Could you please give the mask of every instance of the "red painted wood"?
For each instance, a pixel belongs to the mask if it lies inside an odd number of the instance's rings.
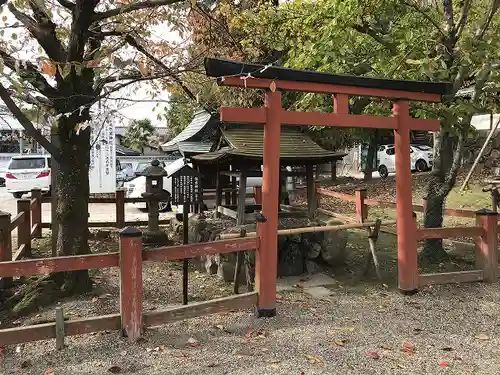
[[[260,240],[259,246],[256,253],[256,270],[255,283],[256,289],[259,294],[258,303],[258,309],[264,311],[273,311],[276,307],[277,252],[278,208],[280,165],[280,131],[281,95],[279,91],[272,92],[267,91],[265,96],[266,122],[264,129],[263,181],[262,192],[262,214],[268,220],[264,223],[258,223],[257,230]]]
[[[13,261],[0,263],[0,277],[9,276],[14,277],[38,275],[45,275],[58,272],[71,271],[90,269],[98,269],[118,266],[118,253],[109,253],[105,254],[96,254],[80,256],[71,256],[51,258]]]
[[[324,126],[347,127],[356,127],[378,129],[397,129],[398,126],[397,121],[394,117],[390,117],[363,115],[357,115],[342,113],[304,112],[290,111],[279,110],[280,123],[284,125],[301,125]],[[265,108],[243,108],[221,107],[221,120],[225,122],[242,123],[250,123],[263,124],[265,121]],[[409,129],[427,131],[438,131],[440,124],[438,120],[417,119],[411,118],[408,122]]]
[[[265,108],[243,108],[225,107],[221,107],[220,112],[220,117],[221,121],[231,123],[231,122],[246,123],[253,123],[264,124],[266,120],[266,115]]]
[[[136,342],[140,337],[142,333],[142,239],[139,231],[139,236],[120,236],[120,305],[122,333],[127,336],[130,343]]]
[[[352,96],[367,96],[400,99],[405,99],[418,101],[437,102],[441,102],[441,96],[437,94],[410,92],[371,88],[364,88],[360,87],[336,85],[316,83],[275,80],[249,78],[244,80],[239,77],[225,77],[221,85],[227,86],[264,89],[269,89],[273,81],[276,86],[275,88],[290,91],[309,92],[313,93],[334,94],[346,94]]]
[[[204,255],[211,255],[221,253],[230,253],[250,250],[254,250],[257,248],[258,238],[235,238],[237,239],[224,240],[205,243],[197,243],[185,245],[174,246],[143,250],[143,261],[169,261],[186,259],[198,257]]]
[[[464,237],[475,237],[483,235],[484,231],[482,227],[467,227],[462,227],[435,228],[421,228],[417,229],[417,240],[428,239],[432,239]]]
[[[337,192],[328,190],[323,188],[317,188],[317,193],[324,196],[341,199],[344,200],[354,202],[356,201],[356,197],[352,195]]]
[[[412,181],[411,170],[410,153],[409,114],[409,103],[402,100],[394,103],[393,108],[393,115],[398,122],[398,130],[395,131],[395,144],[396,182],[396,209],[397,223],[398,267],[399,289],[403,291],[415,291],[418,287],[418,273],[417,252],[416,229],[416,223],[413,217],[412,202],[412,186],[410,182]]]
[[[361,223],[365,221],[368,215],[367,206],[365,205],[365,201],[367,193],[366,189],[359,189],[355,191],[355,196],[356,200],[355,203],[356,215],[357,221]]]
[[[334,94],[333,96],[334,112],[336,114],[348,114],[349,112],[349,107],[348,96],[343,94]]]
[[[253,189],[254,196],[254,200],[255,204],[262,204],[262,187],[260,186],[254,186]]]
[[[483,282],[492,282],[497,281],[498,255],[498,214],[490,212],[486,214],[478,214],[476,220],[478,224],[482,226],[483,230],[483,235],[476,240],[476,268],[483,269]]]

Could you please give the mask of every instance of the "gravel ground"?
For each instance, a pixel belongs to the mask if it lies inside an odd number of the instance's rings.
[[[131,346],[115,332],[66,338],[67,348],[56,352],[54,340],[7,347],[3,352],[3,373],[8,374],[100,374],[116,372],[127,374],[333,374],[441,374],[496,374],[500,373],[499,339],[497,329],[500,324],[500,294],[498,285],[475,284],[429,288],[409,297],[381,286],[363,285],[348,287],[339,284],[331,286],[331,296],[325,299],[315,299],[300,291],[282,293],[278,301],[278,317],[270,319],[257,319],[248,311],[222,314],[175,323],[147,330],[142,341]],[[88,311],[91,315],[109,312],[95,301]],[[105,301],[113,299],[116,307],[116,294],[98,299]],[[169,297],[165,294],[161,300],[165,304]]]

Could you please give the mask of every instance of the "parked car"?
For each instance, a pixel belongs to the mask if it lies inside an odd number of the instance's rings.
[[[12,157],[9,163],[5,174],[6,186],[7,192],[12,193],[14,197],[18,199],[35,188],[41,189],[42,193],[49,193],[51,186],[51,168],[50,155],[23,155]]]
[[[125,191],[127,197],[136,198],[140,198],[146,190],[146,177],[142,176],[139,176],[132,180],[124,183]],[[163,178],[163,189],[171,193],[172,191],[172,181],[170,176],[176,171],[186,164],[193,166],[189,163],[186,163],[185,158],[180,158],[165,166],[165,164],[161,162],[161,164],[169,174]],[[253,186],[258,186],[262,185],[262,177],[249,177],[247,180],[247,186],[246,190],[248,194],[253,192]],[[161,212],[170,211],[182,212],[182,207],[172,207],[170,202],[159,202],[159,208]],[[207,208],[215,208],[215,200],[209,200],[204,202]],[[147,203],[133,203],[140,209],[147,209]],[[136,169],[136,171],[141,164],[145,164],[142,170],[151,163],[140,163]],[[247,198],[247,203],[250,204],[254,201],[252,198]]]
[[[410,147],[410,151],[411,169],[420,172],[428,170],[432,167],[433,161],[433,151],[431,147],[426,145],[420,145],[412,144]],[[377,150],[378,172],[382,178],[386,178],[388,174],[396,171],[395,160],[395,148],[394,144],[389,144],[385,145],[381,145]]]

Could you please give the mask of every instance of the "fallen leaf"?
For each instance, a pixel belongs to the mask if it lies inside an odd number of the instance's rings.
[[[276,300],[282,300],[283,298],[281,295],[277,294],[276,295]]]
[[[442,367],[449,367],[449,362],[447,361],[441,361],[440,363],[439,361],[439,366]]]
[[[151,348],[146,348],[146,352],[149,353],[153,351],[153,349]]]
[[[306,303],[302,304],[303,309],[304,308],[308,308],[309,309],[313,308],[313,305],[309,303]]]
[[[334,343],[338,346],[344,347],[346,342],[346,340],[335,340]]]
[[[276,359],[271,359],[273,360],[269,360],[268,363],[273,364],[277,364],[281,362],[280,360]]]
[[[311,355],[305,355],[305,356],[309,362],[314,364],[319,363],[323,362],[321,361],[323,360],[319,357]]]
[[[215,363],[209,363],[207,366],[207,367],[212,368],[219,366],[219,364]]]
[[[22,362],[21,362],[20,366],[22,367],[20,368],[27,368],[32,366],[32,362],[30,360],[26,360]]]
[[[22,347],[19,345],[17,346],[16,347],[15,352],[18,353],[20,353],[22,351]]]
[[[44,375],[53,375],[55,374],[53,370],[54,369],[48,368],[50,369],[46,369],[43,374]]]
[[[191,337],[187,340],[188,345],[189,344],[194,344],[198,342],[197,340]]]
[[[121,351],[120,354],[122,356],[126,356],[127,355],[127,351],[123,350],[125,351]]]
[[[385,344],[381,344],[379,347],[382,349],[387,350],[391,350],[393,349],[389,346]]]
[[[99,298],[96,297],[92,298],[91,302],[94,303],[95,303],[99,300],[97,299]]]
[[[108,368],[108,372],[115,373],[120,373],[121,371],[121,367],[114,365],[116,366],[110,366],[112,367]]]
[[[444,347],[442,348],[441,349],[441,350],[449,352],[453,351],[453,348],[451,347]]]
[[[487,335],[483,333],[477,335],[476,334],[475,339],[480,340],[487,341],[485,340],[490,340],[490,337]]]
[[[380,358],[379,354],[375,351],[369,351],[371,352],[367,352],[367,356],[373,359],[380,359]]]
[[[415,348],[413,344],[408,342],[405,342],[403,345],[402,351],[409,355],[413,355],[415,352]]]

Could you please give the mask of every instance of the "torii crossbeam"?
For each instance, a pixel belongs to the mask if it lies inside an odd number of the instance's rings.
[[[406,81],[347,76],[243,63],[225,60],[206,58],[205,63],[206,75],[218,78],[218,84],[229,86],[265,90],[265,108],[234,108],[222,107],[220,113],[223,122],[264,124],[263,184],[262,189],[262,214],[268,221],[258,224],[258,232],[260,243],[256,258],[256,288],[259,293],[257,311],[259,316],[274,316],[276,311],[277,243],[278,217],[278,188],[280,149],[280,125],[305,125],[393,129],[395,133],[397,229],[399,288],[405,292],[414,292],[418,287],[416,223],[413,217],[410,152],[410,130],[438,131],[440,125],[438,120],[416,119],[411,117],[409,111],[409,101],[441,102],[441,96],[450,91],[450,84],[441,82],[435,83],[430,82]],[[281,91],[294,91],[327,94],[332,94],[334,113],[304,112],[288,111],[282,108]],[[393,117],[387,117],[349,114],[348,95],[389,98],[393,100]]]

